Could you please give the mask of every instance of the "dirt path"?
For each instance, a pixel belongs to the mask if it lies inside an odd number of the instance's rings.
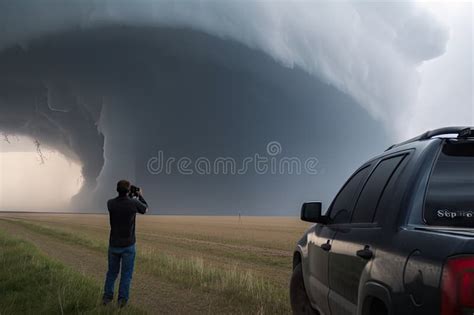
[[[138,269],[134,275],[131,292],[131,303],[144,310],[152,314],[197,314],[216,313],[216,306],[219,310],[218,313],[222,313],[223,301],[219,301],[207,294],[196,290],[191,290],[183,288],[148,274],[142,274]],[[107,264],[106,253],[91,250],[82,246],[78,245],[66,243],[52,237],[41,234],[19,225],[0,219],[0,229],[16,237],[21,238],[32,243],[48,256],[69,266],[85,275],[94,279],[101,285],[104,279]]]

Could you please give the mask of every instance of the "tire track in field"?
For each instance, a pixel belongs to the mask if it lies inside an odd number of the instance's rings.
[[[212,310],[217,303],[209,295],[180,287],[147,274],[142,274],[137,269],[132,280],[131,297],[131,303],[151,314],[193,314],[216,313],[216,309]],[[57,239],[51,236],[47,236],[29,229],[23,226],[17,225],[8,220],[0,219],[0,228],[10,234],[23,239],[34,244],[37,248],[48,256],[63,263],[86,276],[91,277],[96,280],[99,284],[103,283],[107,266],[107,258],[105,253],[92,250],[79,245],[67,243]]]

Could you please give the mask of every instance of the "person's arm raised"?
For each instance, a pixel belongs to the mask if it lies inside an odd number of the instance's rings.
[[[148,205],[144,198],[143,199],[142,192],[140,191],[138,191],[138,200],[136,200],[137,204],[137,212],[141,214],[145,214],[146,213],[148,209]]]

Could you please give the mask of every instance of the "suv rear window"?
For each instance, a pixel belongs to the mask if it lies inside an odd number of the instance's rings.
[[[434,168],[429,181],[424,210],[424,218],[427,224],[439,226],[474,227],[474,142],[470,142],[453,140],[446,141]]]

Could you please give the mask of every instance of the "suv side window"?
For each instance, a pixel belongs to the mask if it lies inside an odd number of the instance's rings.
[[[391,157],[381,161],[374,170],[365,184],[359,197],[354,210],[352,218],[352,223],[368,223],[373,222],[377,207],[388,184],[389,183],[398,167],[406,155],[398,155],[400,156]]]
[[[358,191],[362,182],[366,179],[370,167],[367,165],[354,174],[345,184],[336,197],[332,204],[330,212],[330,220],[332,224],[349,223],[351,218],[352,211],[354,204],[356,194]]]

